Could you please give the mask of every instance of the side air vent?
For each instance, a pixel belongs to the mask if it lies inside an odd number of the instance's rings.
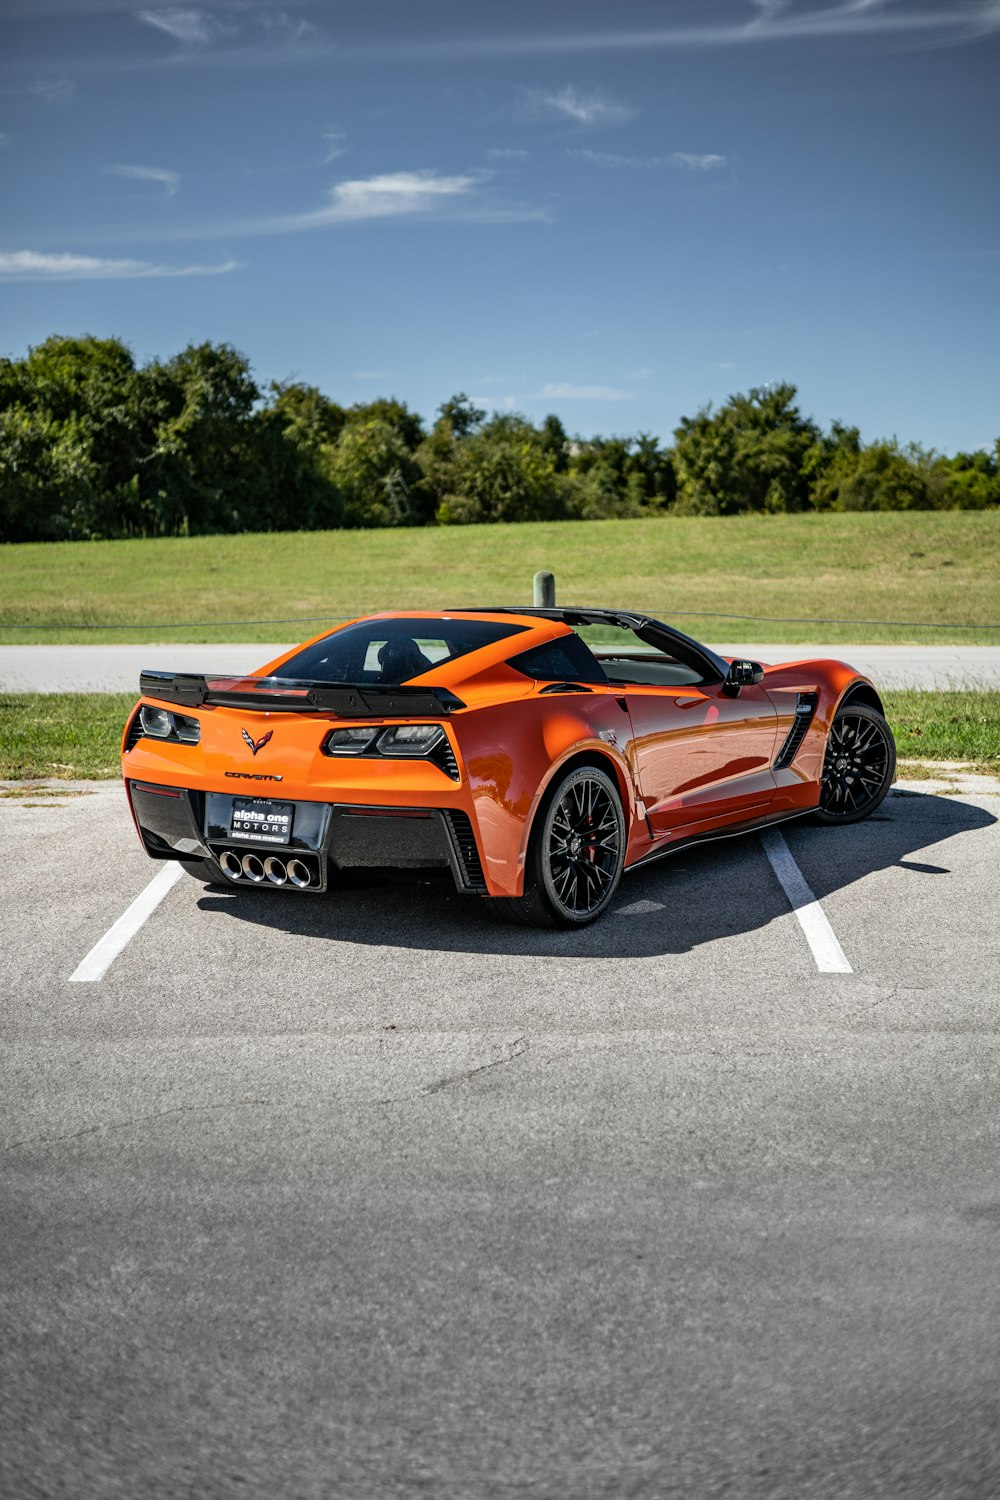
[[[457,810],[446,810],[444,814],[463,873],[465,885],[468,889],[476,891],[486,891],[486,883],[470,819],[465,812]]]
[[[125,750],[129,751],[135,747],[142,735],[142,728],[140,718],[140,714],[137,709],[129,724],[125,744]]]
[[[774,769],[785,768],[790,765],[799,749],[816,709],[818,696],[815,692],[798,695],[794,719],[785,741],[774,763]]]
[[[429,755],[429,759],[447,774],[451,778],[457,782],[461,779],[458,765],[451,745],[446,736],[441,741]]]

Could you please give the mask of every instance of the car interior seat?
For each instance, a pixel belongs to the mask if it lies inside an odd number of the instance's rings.
[[[383,683],[399,684],[432,669],[433,662],[423,653],[412,638],[402,638],[385,642],[378,651],[378,659],[380,670],[379,681]]]

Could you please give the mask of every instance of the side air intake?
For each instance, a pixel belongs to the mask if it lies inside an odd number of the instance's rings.
[[[793,722],[774,764],[774,769],[784,769],[791,764],[800,747],[816,709],[818,698],[816,693],[799,693]]]
[[[486,891],[486,883],[470,819],[465,812],[457,810],[446,810],[444,814],[463,874],[466,888],[473,891]]]

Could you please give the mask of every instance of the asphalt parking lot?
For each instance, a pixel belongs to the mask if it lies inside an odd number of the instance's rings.
[[[786,843],[852,970],[823,972],[758,837],[687,853],[625,879],[613,912],[582,934],[534,933],[502,925],[443,878],[361,880],[327,898],[206,888],[183,875],[98,980],[69,978],[157,871],[139,849],[119,785],[99,784],[70,799],[0,799],[6,866],[0,981],[3,1003],[0,1493],[10,1496],[381,1500],[385,1497],[740,1497],[979,1500],[1000,1490],[1000,1044],[1000,796],[895,791],[871,822],[842,830],[788,824]]]

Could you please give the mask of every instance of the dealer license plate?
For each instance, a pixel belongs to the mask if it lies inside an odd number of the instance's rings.
[[[246,841],[267,844],[285,845],[289,843],[292,831],[294,804],[275,802],[262,799],[249,799],[235,798],[233,802],[230,830],[231,837]]]

